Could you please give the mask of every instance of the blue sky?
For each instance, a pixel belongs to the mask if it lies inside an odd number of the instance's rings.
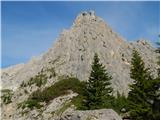
[[[160,33],[160,2],[55,2],[2,2],[1,10],[2,14],[2,47],[2,67],[6,67],[12,65],[20,63],[24,63],[28,61],[31,57],[39,55],[44,52],[48,50],[49,47],[53,46],[55,40],[63,29],[68,29],[72,24],[77,15],[82,11],[95,10],[96,14],[104,19],[112,28],[116,32],[129,41],[138,40],[136,39],[143,38],[149,40],[154,44],[157,40],[158,33]]]

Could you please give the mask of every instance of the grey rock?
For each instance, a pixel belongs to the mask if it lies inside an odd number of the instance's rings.
[[[98,110],[93,110],[79,111],[75,111],[71,113],[66,114],[59,119],[60,120],[122,120],[120,116],[114,111],[111,109],[102,109]]]

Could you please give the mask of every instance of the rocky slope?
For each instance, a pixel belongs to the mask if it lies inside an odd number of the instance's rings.
[[[53,78],[48,77],[47,84],[41,88],[43,89],[45,87],[55,83],[61,75],[65,75],[77,77],[81,80],[87,80],[90,73],[91,65],[93,58],[95,52],[99,54],[100,60],[106,67],[108,71],[113,77],[112,81],[112,85],[116,94],[117,90],[118,92],[127,94],[129,90],[128,86],[132,81],[129,75],[130,63],[132,51],[135,47],[139,51],[143,58],[147,66],[151,67],[154,74],[156,66],[156,58],[158,55],[154,51],[156,50],[149,43],[144,40],[140,40],[135,42],[128,42],[121,37],[116,33],[106,24],[104,20],[96,16],[94,11],[84,12],[78,15],[76,19],[70,29],[63,31],[57,39],[56,43],[45,53],[38,57],[31,59],[28,63],[24,64],[15,65],[8,68],[2,69],[2,76],[1,74],[2,82],[2,89],[9,89],[13,90],[12,103],[6,105],[2,105],[2,115],[4,119],[20,120],[49,119],[57,118],[53,114],[56,110],[62,107],[63,102],[68,101],[72,98],[75,93],[68,94],[68,98],[60,100],[57,104],[54,99],[50,104],[43,108],[43,110],[39,111],[34,110],[29,112],[27,116],[22,116],[20,113],[21,111],[26,112],[25,110],[17,110],[17,104],[23,101],[34,91],[39,88],[35,86],[29,86],[25,88],[21,87],[22,83],[28,81],[42,71],[50,77],[49,69],[53,68],[55,72],[56,76],[52,77]],[[83,112],[75,112],[73,116],[83,114]],[[111,112],[115,114],[113,111],[107,110],[101,110],[105,113]],[[94,111],[90,112],[86,112],[86,116],[94,113]],[[108,117],[108,120],[114,119],[118,120],[121,118],[112,118]],[[27,94],[24,92],[26,89],[29,93]],[[77,118],[75,120],[80,120],[84,118]],[[99,120],[103,120],[104,117],[100,118],[99,116]],[[73,118],[69,120],[74,120],[74,117]],[[67,97],[66,95],[61,97]],[[48,107],[51,105],[53,107]]]

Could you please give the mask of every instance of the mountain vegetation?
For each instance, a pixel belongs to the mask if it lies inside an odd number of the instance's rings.
[[[8,104],[12,102],[11,98],[12,100],[13,91],[9,89],[5,89],[0,92],[2,92],[1,101],[2,99],[3,103]]]
[[[43,106],[40,106],[40,102],[43,102],[48,103],[55,98],[69,93],[69,90],[73,90],[72,91],[79,94],[80,95],[82,94],[84,86],[84,82],[80,82],[77,78],[69,77],[66,76],[66,77],[60,80],[56,83],[55,84],[48,87],[47,87],[43,90],[38,89],[38,90],[33,92],[28,99],[28,100],[20,104],[19,103],[19,107],[25,108],[26,107],[33,109],[35,106],[35,108],[39,108]]]
[[[63,31],[57,39],[57,40],[51,48],[40,56],[35,57],[25,64],[21,64],[2,69],[2,74],[1,78],[3,86],[1,93],[1,97],[2,105],[1,103],[2,112],[1,117],[5,120],[53,120],[51,119],[60,120],[90,120],[94,119],[103,120],[122,120],[122,118],[130,120],[160,120],[160,58],[159,56],[157,65],[157,58],[160,54],[160,49],[155,49],[149,42],[141,39],[133,42],[129,42],[125,40],[111,29],[109,25],[101,18],[97,16],[94,11],[89,11],[87,12],[83,12],[77,16],[71,28]]]
[[[93,62],[91,68],[92,68],[88,82],[82,82],[76,78],[67,76],[59,77],[60,80],[54,84],[41,90],[40,88],[35,91],[29,96],[28,100],[18,104],[18,108],[20,108],[39,109],[43,107],[42,103],[48,104],[52,100],[57,97],[65,95],[72,91],[79,94],[73,98],[72,98],[71,102],[67,103],[62,109],[63,111],[72,105],[75,105],[77,109],[82,110],[93,110],[105,108],[112,108],[120,114],[129,113],[130,118],[134,120],[158,120],[160,117],[160,106],[159,108],[160,101],[159,96],[160,96],[159,92],[160,84],[159,74],[155,79],[150,71],[150,69],[145,67],[145,64],[137,50],[134,49],[132,55],[131,64],[130,75],[133,80],[133,84],[130,84],[130,91],[127,97],[124,95],[117,92],[117,97],[113,96],[113,89],[111,85],[112,76],[108,73],[103,64],[101,63],[97,53],[94,55]],[[41,75],[40,74],[30,80],[38,81],[42,81],[46,80],[45,74]],[[7,104],[12,101],[11,100],[10,96],[7,91],[6,97],[2,97],[4,102]],[[20,86],[23,87],[24,83]]]
[[[104,104],[105,103],[107,99],[105,99],[111,97],[111,94],[113,90],[114,89],[110,86],[111,84],[110,80],[113,78],[107,73],[108,72],[104,69],[106,68],[100,63],[97,53],[96,55],[95,53],[94,58],[92,65],[92,68],[89,79],[86,85],[85,94],[85,105],[87,108],[88,109],[98,109],[103,108]]]
[[[154,106],[155,103],[159,96],[156,95],[156,94],[159,89],[159,84],[160,82],[159,77],[155,79],[152,76],[149,68],[145,68],[145,64],[138,52],[135,50],[133,50],[133,54],[131,63],[132,63],[131,67],[131,71],[130,75],[133,80],[133,84],[130,85],[131,92],[130,90],[128,97],[129,102],[130,114],[131,118],[135,120],[158,120],[160,117],[160,111],[157,111]]]

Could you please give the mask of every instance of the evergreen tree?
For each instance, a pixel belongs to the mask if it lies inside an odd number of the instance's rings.
[[[146,93],[144,91],[145,85],[144,87],[146,79],[148,79],[148,69],[146,69],[143,61],[141,57],[137,51],[135,50],[133,50],[133,54],[131,62],[131,71],[130,75],[131,77],[134,81],[132,85],[130,85],[130,87],[131,91],[129,92],[128,99],[130,102],[130,114],[132,118],[132,119],[139,120],[144,120],[144,118],[148,113],[150,109],[150,108],[147,103],[146,98]]]
[[[160,34],[158,37],[158,42],[156,44],[158,45],[158,49],[157,47],[156,52],[160,54]],[[157,62],[160,67],[160,56],[158,56],[158,62]],[[157,69],[158,73],[158,76],[160,76],[160,68]]]
[[[156,77],[152,83],[152,86],[151,86],[154,92],[155,93],[151,95],[153,96],[151,96],[153,100],[153,106],[152,104],[153,114],[153,119],[155,120],[160,119],[160,55],[158,57],[158,62],[157,63],[159,67],[157,68],[157,72],[158,74],[157,79]],[[157,48],[156,52],[160,54],[160,39],[160,35],[157,37],[159,37],[159,41],[157,42],[158,48]]]
[[[93,63],[92,64],[92,68],[90,76],[86,86],[85,93],[86,93],[85,96],[85,105],[87,108],[88,109],[97,109],[102,108],[105,101],[105,98],[110,96],[111,92],[112,92],[112,88],[109,86],[111,85],[110,80],[113,78],[110,76],[109,75],[105,69],[105,68],[99,61],[98,55],[96,54],[95,54]]]
[[[156,98],[157,84],[157,82],[158,80],[153,79],[153,77],[150,72],[150,70],[149,68],[145,68],[145,65],[141,57],[137,51],[135,50],[133,50],[133,55],[131,63],[131,71],[130,75],[133,80],[134,80],[133,84],[131,85],[130,86],[131,91],[129,93],[128,98],[130,105],[130,115],[132,119],[137,120],[157,120],[156,115],[153,113],[155,112],[153,108],[154,99]]]
[[[149,116],[150,114],[149,118],[151,118],[148,120],[160,120],[160,78],[158,75],[158,77],[151,81],[150,82],[149,86],[147,87],[150,89],[148,93],[147,92],[148,96],[147,96],[150,101],[152,101],[151,106],[152,111],[151,109]]]
[[[160,120],[160,68],[159,66],[157,69],[157,77],[152,80],[148,81],[148,85],[147,88],[148,90],[147,95],[147,99],[152,102],[149,104],[151,105],[151,109],[150,113],[148,117],[149,120]],[[157,43],[158,47],[156,51],[158,53],[160,53],[160,46],[159,48],[160,44],[160,34],[159,37],[159,41]],[[158,56],[158,60],[157,64],[160,66],[160,56]]]

